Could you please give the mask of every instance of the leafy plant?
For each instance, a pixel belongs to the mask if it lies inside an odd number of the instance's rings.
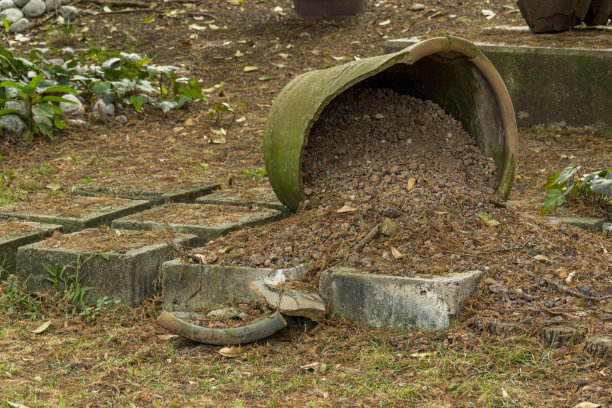
[[[266,177],[267,177],[267,171],[265,168],[261,167],[254,170],[245,170],[244,173],[246,176],[253,180],[260,180]]]
[[[22,309],[26,310],[25,314],[32,317],[36,317],[40,313],[44,319],[44,314],[41,301],[37,298],[28,293],[18,284],[17,277],[11,274],[8,277],[5,283],[0,287],[4,286],[4,290],[0,298],[0,306],[8,313],[12,313]],[[6,272],[3,267],[1,272]]]
[[[54,296],[58,296],[62,295],[67,302],[72,305],[72,309],[71,313],[74,314],[79,310],[85,310],[84,296],[89,291],[98,288],[87,286],[82,286],[81,282],[85,275],[81,274],[83,265],[98,255],[94,253],[82,261],[82,253],[78,252],[76,261],[60,267],[57,263],[53,269],[43,263],[42,266],[48,272],[51,277],[46,277],[45,280],[53,283]]]
[[[237,110],[246,106],[244,103],[237,103],[233,108],[229,103],[225,102],[217,102],[214,106],[211,112],[207,113],[209,118],[215,118],[215,124],[219,123],[223,114],[227,113],[232,114],[232,116],[228,123],[230,123],[234,121],[237,114],[243,114]]]
[[[562,171],[554,173],[547,178],[547,183],[542,189],[548,192],[541,209],[541,215],[544,215],[556,209],[565,203],[568,197],[591,196],[603,201],[610,201],[612,196],[612,169],[607,169],[587,174],[580,177],[576,176],[581,167],[572,163]]]
[[[85,317],[87,323],[91,323],[95,321],[99,316],[103,315],[107,315],[117,310],[117,306],[120,304],[121,300],[112,300],[105,296],[98,299],[95,306],[88,306],[83,309],[79,314],[79,316]]]

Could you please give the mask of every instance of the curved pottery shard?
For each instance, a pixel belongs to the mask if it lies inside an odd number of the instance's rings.
[[[476,139],[481,150],[487,155],[493,158],[498,168],[498,185],[496,194],[499,199],[507,199],[511,190],[515,173],[517,149],[517,129],[513,106],[505,85],[491,62],[470,42],[453,36],[426,40],[395,53],[355,61],[323,70],[311,71],[296,77],[279,93],[268,115],[264,135],[264,152],[266,167],[270,182],[279,200],[294,211],[304,198],[301,171],[303,153],[308,141],[309,132],[325,107],[336,97],[349,88],[359,83],[374,88],[390,88],[400,93],[426,100],[432,100],[462,123],[465,129]]]
[[[158,324],[173,333],[181,336],[193,341],[214,345],[225,345],[244,344],[256,341],[265,338],[286,327],[287,324],[283,316],[277,312],[271,315],[267,315],[248,325],[233,328],[223,329],[208,328],[191,324],[178,318],[172,314],[163,310],[157,320]]]

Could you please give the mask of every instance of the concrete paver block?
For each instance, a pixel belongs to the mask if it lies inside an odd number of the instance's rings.
[[[328,303],[329,311],[347,320],[355,320],[372,327],[407,330],[415,328],[428,331],[445,329],[457,319],[461,309],[460,302],[472,294],[483,272],[479,271],[472,271],[431,278],[412,278],[362,273],[352,268],[337,267],[324,271],[321,275],[319,285],[320,293]]]
[[[194,202],[196,198],[208,194],[213,191],[218,189],[222,186],[217,183],[212,183],[196,187],[188,188],[151,190],[143,188],[128,188],[99,185],[95,183],[80,185],[73,188],[71,194],[75,195],[96,196],[111,196],[130,199],[147,200],[155,205],[170,202],[179,202],[190,203]]]
[[[564,223],[569,224],[588,231],[594,233],[602,232],[602,225],[606,222],[606,218],[582,217],[556,217],[550,216],[546,217],[549,222],[554,223]]]
[[[112,220],[140,211],[149,207],[151,202],[143,200],[124,200],[122,204],[113,205],[108,207],[85,215],[81,217],[42,214],[25,210],[16,212],[9,212],[5,209],[0,209],[0,218],[9,218],[13,217],[30,221],[58,225],[62,225],[64,233],[70,233],[80,231],[87,228],[92,228],[104,225],[111,225]],[[95,199],[91,197],[75,197],[75,200],[81,200],[85,201]]]
[[[35,291],[44,293],[53,290],[53,283],[46,278],[53,278],[43,265],[53,269],[57,266],[60,270],[66,265],[65,276],[69,282],[74,282],[77,271],[80,285],[98,288],[86,292],[84,299],[86,303],[95,303],[100,297],[107,296],[113,300],[119,300],[124,304],[135,306],[146,296],[154,291],[154,281],[158,276],[160,265],[172,255],[172,250],[165,240],[160,239],[160,243],[129,250],[122,253],[112,252],[94,255],[85,248],[81,251],[56,248],[48,248],[38,243],[31,244],[19,248],[16,261],[17,275],[28,291]],[[183,244],[197,237],[186,235],[174,239],[174,242]],[[77,268],[77,259],[83,264]],[[66,286],[60,283],[59,290]]]
[[[8,235],[0,238],[0,261],[1,265],[0,274],[0,280],[6,279],[8,275],[16,273],[16,254],[19,247],[31,244],[41,240],[49,236],[55,231],[61,231],[62,225],[45,224],[30,222],[22,222],[29,227],[34,228],[34,230],[29,230],[21,234],[15,235]],[[5,222],[0,220],[0,223]]]
[[[214,220],[214,215],[211,211],[211,219],[205,223],[200,221],[196,222],[192,222],[187,219],[183,222],[172,221],[164,222],[152,216],[152,219],[147,219],[147,214],[159,214],[160,207],[145,211],[133,216],[124,217],[113,221],[112,227],[119,229],[142,230],[167,230],[180,233],[193,234],[199,237],[192,245],[199,245],[215,239],[232,231],[235,231],[248,226],[254,226],[263,225],[277,221],[283,218],[283,214],[279,211],[270,209],[263,209],[257,212],[253,212],[241,211],[239,207],[232,206],[228,206],[233,217],[238,217],[234,220],[225,220],[220,223]],[[204,204],[177,204],[172,205],[172,211],[181,212],[180,208],[190,209],[188,211],[198,210],[201,214],[206,214],[207,210],[213,210],[212,206]]]
[[[243,195],[239,196],[231,189],[225,190],[220,190],[202,197],[196,199],[196,203],[209,204],[222,204],[240,206],[248,206],[252,205],[269,208],[289,213],[291,211],[279,201],[271,187],[261,187],[255,187],[246,190]]]
[[[169,311],[194,311],[236,301],[240,302],[261,301],[261,299],[249,286],[252,281],[260,281],[272,285],[303,278],[307,268],[303,266],[276,270],[272,269],[229,266],[190,264],[179,260],[173,260],[164,263],[162,267],[162,298],[164,310]]]

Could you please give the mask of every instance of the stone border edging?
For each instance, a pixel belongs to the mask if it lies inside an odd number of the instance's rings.
[[[495,67],[503,79],[510,94],[516,114],[519,127],[566,127],[580,127],[591,126],[612,136],[612,66],[612,49],[568,49],[537,47],[496,45],[483,43],[475,43]],[[384,53],[396,52],[417,43],[418,39],[398,39],[385,42]]]

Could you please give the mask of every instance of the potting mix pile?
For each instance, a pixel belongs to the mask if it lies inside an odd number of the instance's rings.
[[[495,199],[496,167],[493,161],[481,153],[475,141],[458,122],[431,101],[424,101],[386,89],[354,88],[337,97],[324,111],[311,131],[303,162],[303,182],[307,199],[294,216],[272,225],[239,231],[194,250],[207,263],[279,268],[307,264],[311,277],[333,265],[355,267],[364,272],[404,276],[428,276],[500,266],[499,256],[515,257],[519,254],[525,258],[526,268],[541,268],[548,263],[535,255],[549,252],[563,256],[579,270],[586,266],[579,254],[593,253],[587,247],[597,244],[591,240],[587,245],[577,243],[576,238],[584,232],[568,229],[563,234],[540,218],[516,211]]]

